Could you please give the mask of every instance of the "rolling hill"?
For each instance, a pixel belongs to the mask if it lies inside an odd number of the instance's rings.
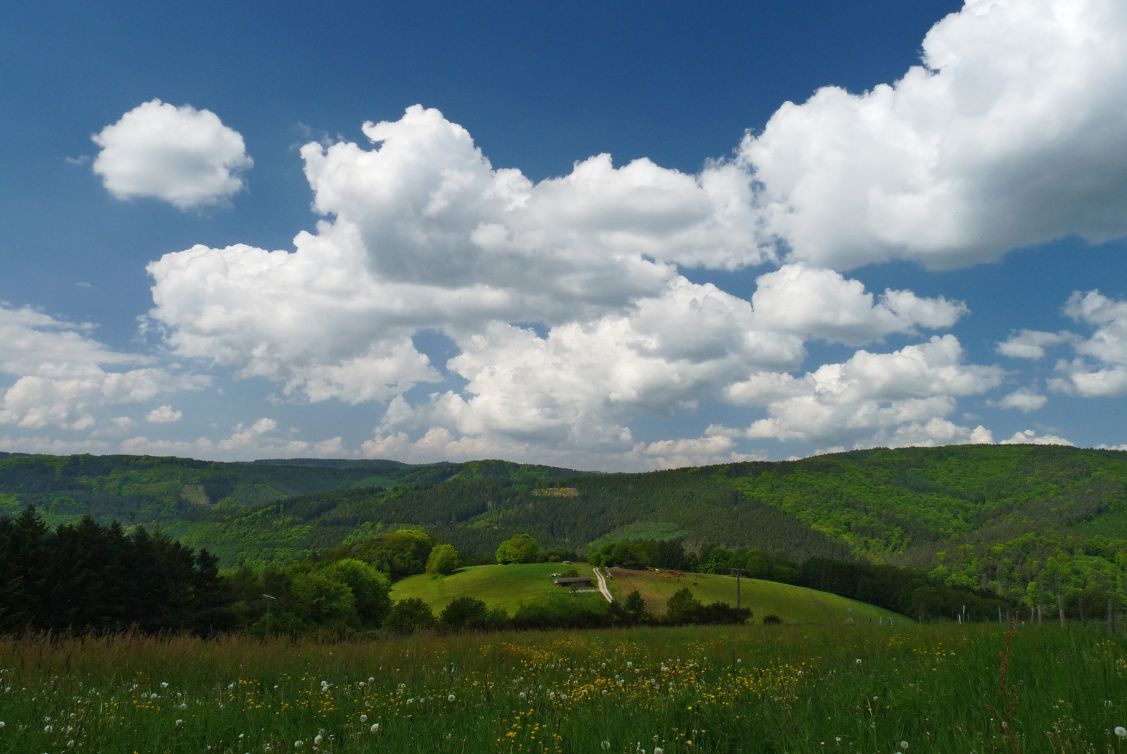
[[[501,608],[511,615],[521,604],[566,595],[571,599],[598,605],[604,598],[596,591],[573,592],[554,585],[552,574],[574,568],[580,576],[591,576],[592,568],[588,563],[534,563],[530,564],[488,565],[467,567],[447,576],[415,575],[396,582],[392,592],[392,599],[420,598],[437,614],[455,597],[468,596],[482,600],[490,608]],[[767,615],[775,615],[788,624],[822,624],[845,623],[848,617],[859,623],[875,623],[878,618],[887,619],[888,611],[857,601],[807,588],[753,579],[741,579],[741,604],[752,609],[755,622]],[[614,569],[608,585],[615,599],[624,599],[632,590],[638,590],[652,614],[661,615],[670,596],[681,588],[688,588],[699,601],[736,604],[736,578],[711,574]]]
[[[0,456],[0,514],[36,504],[51,522],[74,520],[84,514],[159,527],[189,545],[212,549],[226,565],[285,562],[398,525],[424,526],[440,541],[455,543],[468,563],[488,563],[499,542],[515,533],[528,532],[544,546],[583,556],[592,542],[629,538],[682,539],[691,550],[711,545],[752,547],[797,561],[813,556],[862,559],[925,569],[955,584],[988,588],[1016,598],[1034,591],[1047,594],[1094,587],[1127,594],[1127,452],[1016,445],[865,450],[783,462],[740,463],[637,474],[596,474],[494,461],[413,466],[387,461],[272,461],[226,464],[160,458]]]

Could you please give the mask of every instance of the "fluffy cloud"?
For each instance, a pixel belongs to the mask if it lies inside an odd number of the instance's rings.
[[[91,167],[102,179],[106,189],[119,199],[142,197],[156,198],[184,210],[222,203],[243,188],[242,172],[254,164],[246,152],[242,135],[222,123],[214,113],[186,105],[179,107],[155,99],[138,106],[91,138],[101,148]]]
[[[174,409],[170,404],[164,404],[148,412],[145,418],[148,423],[162,424],[175,423],[181,419],[183,415],[181,411]]]
[[[996,402],[997,406],[1004,409],[1015,409],[1027,414],[1042,409],[1048,401],[1047,397],[1026,388],[1021,388],[1008,394]]]
[[[0,381],[0,423],[27,429],[59,428],[80,431],[92,428],[98,415],[111,405],[146,402],[164,394],[197,389],[209,383],[205,377],[180,373],[149,365],[144,357],[112,351],[88,336],[89,326],[70,324],[27,308],[14,309],[0,304],[0,340],[5,346],[0,352],[0,374],[15,378],[6,388]]]
[[[913,333],[919,328],[938,329],[950,327],[968,310],[964,304],[940,297],[932,299],[918,297],[910,291],[887,290],[876,301],[860,281],[847,279],[835,271],[808,267],[803,264],[789,264],[759,277],[751,301],[756,313],[757,324],[762,328],[854,344],[869,342],[893,333]]]
[[[1087,339],[1075,339],[1073,347],[1077,357],[1070,360],[1062,360],[1055,366],[1059,376],[1049,381],[1050,388],[1087,397],[1103,397],[1127,395],[1127,301],[1109,298],[1098,291],[1090,291],[1086,293],[1075,292],[1065,306],[1065,313],[1076,322],[1095,328]]]
[[[1008,439],[1001,441],[1001,444],[1025,444],[1048,445],[1059,445],[1072,446],[1075,444],[1065,438],[1053,434],[1039,435],[1033,430],[1029,429],[1017,432]]]
[[[390,407],[384,432],[391,437],[395,431],[443,426],[459,437],[495,437],[515,441],[625,453],[634,443],[627,422],[639,413],[665,413],[710,397],[719,397],[725,385],[752,370],[793,368],[804,354],[800,338],[756,329],[751,305],[712,286],[679,281],[673,282],[662,296],[640,300],[627,313],[608,315],[589,323],[569,323],[552,328],[544,337],[529,329],[497,322],[456,340],[462,352],[449,361],[448,368],[467,382],[462,392],[449,391],[432,397],[431,402],[414,408],[401,401]]]
[[[839,270],[902,257],[937,269],[996,259],[1008,250],[1074,234],[1097,243],[1127,234],[1127,99],[1121,82],[1127,78],[1127,6],[1117,0],[1024,0],[973,0],[935,25],[923,40],[923,65],[911,68],[900,81],[857,95],[832,86],[818,90],[806,103],[783,105],[760,134],[747,136],[740,148],[741,162],[754,172],[765,232],[775,237],[796,259]]]
[[[982,394],[1000,384],[1004,373],[996,367],[964,364],[962,347],[954,336],[935,336],[925,343],[882,354],[859,351],[846,362],[826,364],[800,378],[784,374],[760,374],[731,386],[727,392],[732,403],[765,407],[768,415],[750,425],[746,436],[758,439],[802,440],[822,444],[923,444],[927,441],[942,442],[986,440],[985,429],[956,427],[944,418],[955,410],[957,397]]]
[[[230,435],[219,440],[203,437],[192,440],[153,440],[141,435],[124,439],[119,446],[119,452],[134,454],[165,455],[175,455],[218,460],[243,460],[284,457],[341,457],[348,454],[342,438],[338,436],[315,442],[297,439],[280,432],[278,422],[268,417],[263,417],[249,424],[238,424]]]
[[[561,359],[587,365],[574,351],[599,355],[578,381],[592,394],[587,375],[602,375],[605,364],[621,361],[622,374],[598,384],[616,389],[639,381],[635,410],[650,410],[666,401],[686,403],[754,365],[789,364],[802,357],[801,339],[813,336],[859,344],[891,334],[950,326],[966,311],[961,303],[890,289],[878,298],[835,272],[795,264],[761,277],[753,306],[714,288],[696,287],[673,264],[746,265],[767,259],[756,244],[748,176],[732,164],[712,164],[693,176],[640,160],[617,169],[605,154],[578,163],[568,175],[534,184],[514,169],[494,169],[466,131],[436,110],[413,106],[397,121],[364,124],[371,148],[351,143],[309,144],[301,150],[317,210],[330,218],[294,238],[294,251],[269,251],[239,244],[218,250],[201,246],[163,256],[147,268],[154,279],[152,316],[176,353],[235,367],[240,377],[266,377],[282,384],[284,393],[314,401],[383,402],[442,376],[412,340],[421,329],[442,329],[466,352],[446,367],[471,383],[463,403],[482,407],[501,387],[480,365],[495,357],[526,365],[544,357],[552,364],[543,399],[518,398],[532,407],[536,426],[593,414],[594,398],[558,397]],[[626,371],[670,369],[669,388],[663,392],[650,384],[662,379]],[[510,323],[533,322],[552,332],[546,340]],[[498,410],[491,420],[473,420],[508,431]],[[555,401],[574,402],[572,409],[545,409]],[[614,391],[603,407],[625,404]],[[621,427],[621,411],[607,425]],[[697,361],[688,351],[711,352]]]
[[[1070,333],[1062,332],[1056,333],[1023,329],[1013,335],[1008,339],[998,344],[997,350],[1000,354],[1012,358],[1036,360],[1044,358],[1047,348],[1065,344],[1074,339]]]

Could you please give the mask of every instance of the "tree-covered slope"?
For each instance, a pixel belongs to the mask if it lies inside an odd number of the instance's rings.
[[[488,562],[500,542],[516,533],[529,533],[544,546],[584,556],[590,543],[632,538],[682,539],[691,550],[709,545],[758,548],[797,562],[809,557],[856,558],[924,568],[960,584],[989,588],[1015,596],[1085,590],[1127,591],[1127,453],[1046,446],[959,446],[858,451],[776,463],[744,463],[638,474],[594,474],[494,461],[416,466],[376,461],[298,461],[220,464],[176,459],[18,456],[0,457],[0,512],[34,503],[58,521],[89,511],[99,518],[154,524],[192,546],[213,549],[225,564],[283,562],[400,525],[425,526],[438,541],[455,544],[469,562]]]

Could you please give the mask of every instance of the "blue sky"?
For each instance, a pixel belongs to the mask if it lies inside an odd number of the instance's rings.
[[[1127,94],[1127,10],[1114,0],[830,3],[826,2],[511,4],[100,3],[44,3],[0,8],[0,355],[0,451],[168,453],[222,459],[322,455],[426,460],[495,457],[620,470],[807,454],[841,447],[1024,441],[1122,447],[1120,411],[1127,391]]]

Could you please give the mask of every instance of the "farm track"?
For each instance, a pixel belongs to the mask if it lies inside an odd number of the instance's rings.
[[[613,603],[613,597],[608,589],[604,575],[600,571],[598,567],[594,567],[593,570],[597,580],[599,590],[608,603]]]

